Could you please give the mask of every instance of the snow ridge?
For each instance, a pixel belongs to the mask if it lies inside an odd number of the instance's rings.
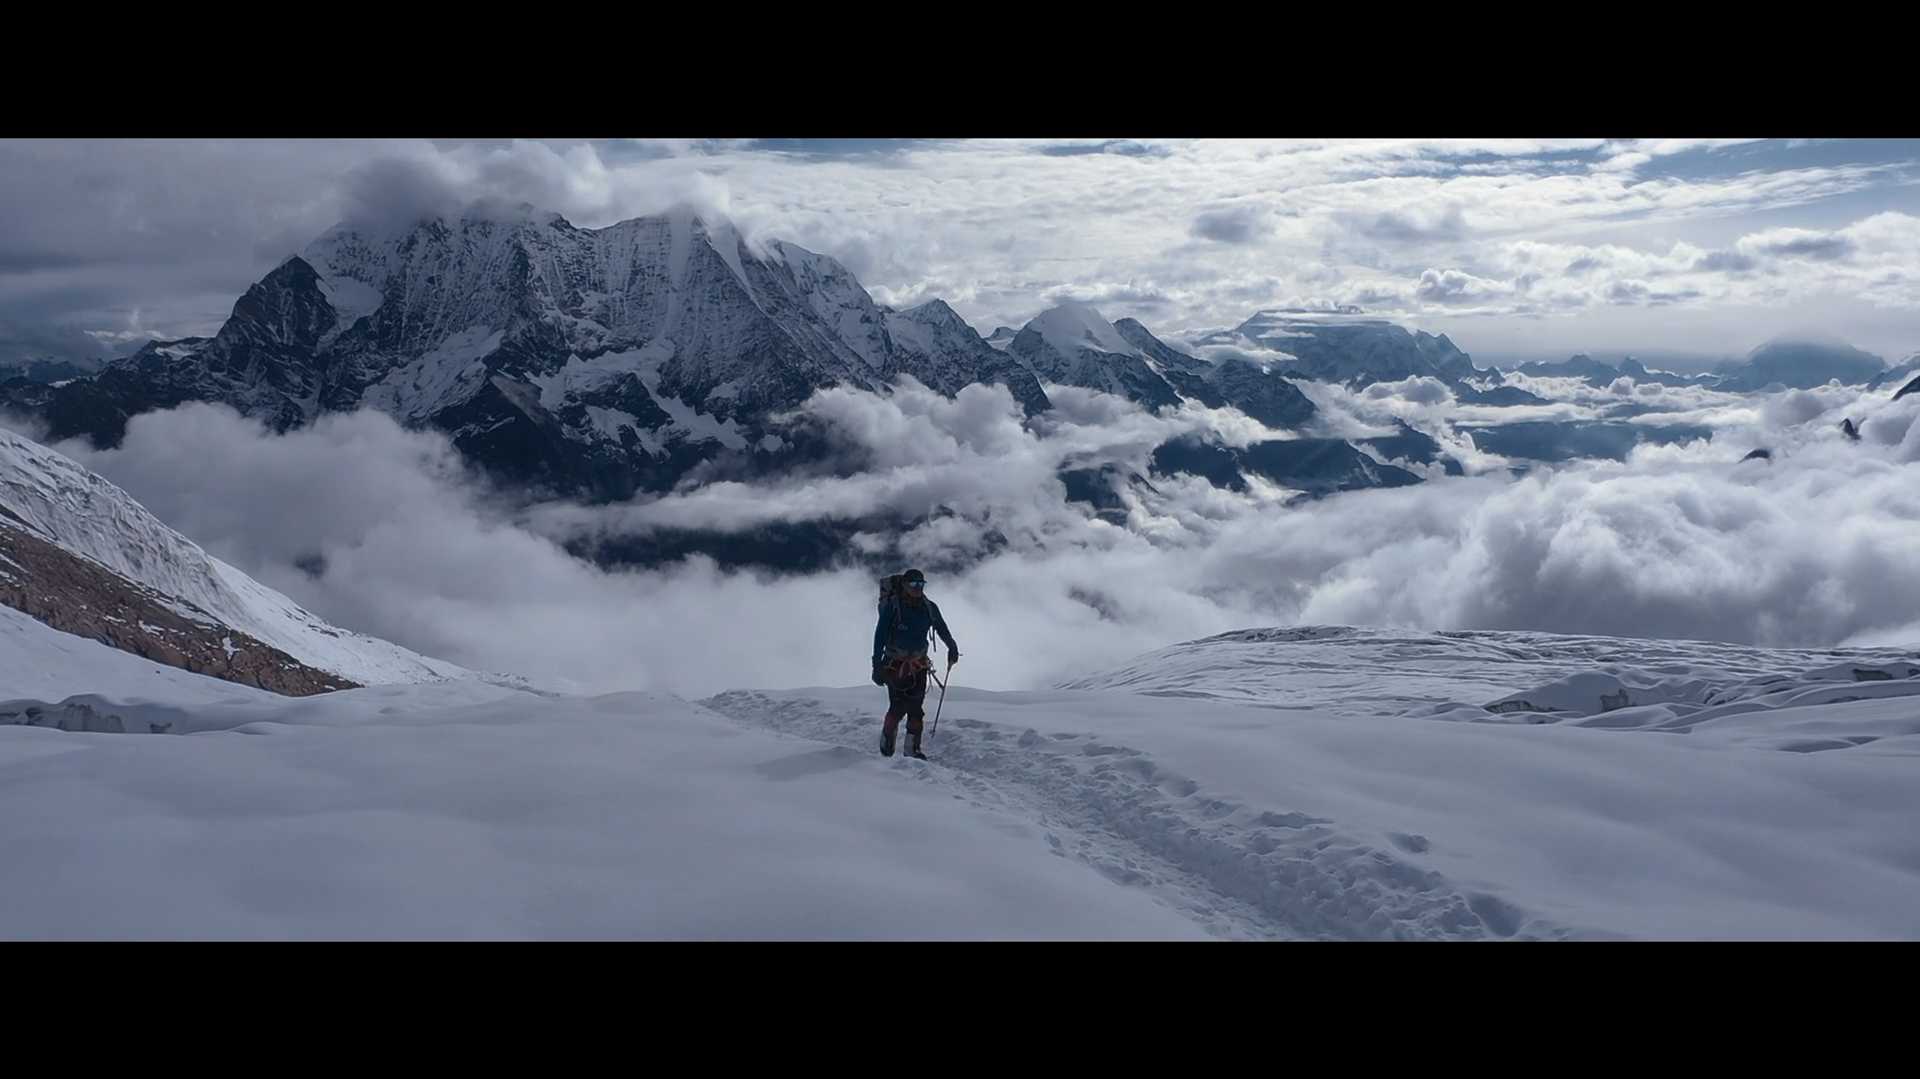
[[[0,502],[47,541],[199,610],[186,616],[209,615],[313,666],[363,684],[428,681],[476,676],[470,671],[378,639],[334,628],[287,597],[218,560],[156,518],[125,491],[63,455],[9,431],[0,429]]]

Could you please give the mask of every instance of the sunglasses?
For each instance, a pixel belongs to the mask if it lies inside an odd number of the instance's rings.
[[[924,581],[910,581],[905,584],[906,588],[910,590],[924,590]]]

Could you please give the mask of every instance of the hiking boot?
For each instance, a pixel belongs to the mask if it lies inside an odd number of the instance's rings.
[[[921,749],[920,740],[920,736],[909,731],[908,748],[907,746],[908,755],[915,758],[923,760],[928,759]]]
[[[890,729],[883,729],[880,746],[881,754],[886,757],[890,757],[894,754],[895,744],[895,731]]]

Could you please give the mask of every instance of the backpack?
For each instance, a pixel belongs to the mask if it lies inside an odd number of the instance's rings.
[[[886,636],[890,646],[902,611],[901,604],[904,600],[904,574],[894,574],[879,578],[879,592],[877,613],[886,614],[891,606],[892,614]]]
[[[890,602],[894,602],[902,598],[904,590],[903,574],[894,574],[880,578],[879,585],[879,609],[883,611]]]
[[[893,604],[893,617],[889,624],[886,638],[890,643],[899,615],[898,603],[902,590],[902,574],[894,574],[879,578],[878,612],[884,614]],[[877,685],[884,685],[886,681],[882,665],[876,661],[872,675],[872,682]]]

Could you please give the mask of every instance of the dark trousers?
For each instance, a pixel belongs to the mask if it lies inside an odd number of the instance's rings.
[[[926,692],[929,668],[913,666],[904,660],[895,662],[884,670],[889,698],[889,709],[884,720],[883,732],[888,735],[896,733],[901,718],[906,718],[908,731],[917,740],[922,733],[924,721],[924,697]]]

